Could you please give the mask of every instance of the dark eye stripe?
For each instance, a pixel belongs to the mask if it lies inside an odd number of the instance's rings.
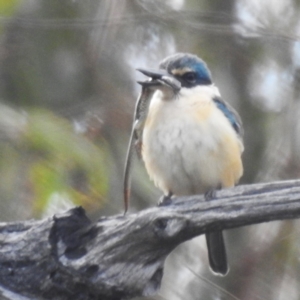
[[[188,72],[182,75],[183,79],[189,82],[195,82],[197,78],[197,76],[195,72]]]

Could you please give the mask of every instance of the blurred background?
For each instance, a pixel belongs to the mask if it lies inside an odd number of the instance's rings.
[[[300,1],[294,0],[226,0],[84,0],[62,0],[58,1],[38,0],[0,0],[0,222],[47,217],[76,205],[82,205],[94,221],[102,215],[117,214],[123,212],[122,187],[123,168],[135,103],[140,88],[135,82],[144,78],[134,70],[139,67],[156,67],[161,59],[176,52],[190,52],[202,57],[207,63],[224,99],[231,103],[240,112],[245,128],[245,151],[243,157],[245,172],[240,183],[266,182],[300,177]],[[226,235],[231,271],[225,278],[213,276],[208,267],[206,247],[202,236],[177,248],[167,260],[162,288],[159,295],[148,299],[189,300],[203,299],[300,300],[300,221],[274,222],[227,231]],[[142,163],[136,161],[134,169],[131,213],[156,204],[160,194],[149,180]]]

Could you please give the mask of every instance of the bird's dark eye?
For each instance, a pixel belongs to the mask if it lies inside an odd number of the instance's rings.
[[[196,80],[196,73],[194,72],[188,72],[183,75],[183,79],[190,83],[194,83]]]

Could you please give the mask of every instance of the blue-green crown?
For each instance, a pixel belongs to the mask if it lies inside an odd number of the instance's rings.
[[[205,62],[201,59],[195,55],[187,53],[177,53],[179,54],[172,55],[166,58],[161,62],[159,66],[160,68],[168,71],[168,73],[173,74],[177,79],[181,81],[183,87],[191,87],[199,85],[208,85],[212,83],[211,74]],[[180,73],[180,70],[186,70],[186,72]]]

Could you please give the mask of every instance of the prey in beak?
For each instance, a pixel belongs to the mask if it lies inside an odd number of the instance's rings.
[[[178,93],[181,89],[181,85],[180,81],[175,78],[175,77],[164,70],[148,69],[147,70],[143,69],[138,69],[136,70],[147,76],[151,78],[151,80],[149,81],[138,81],[139,84],[146,87],[153,87],[157,86],[159,89],[159,86],[165,86],[172,89],[174,93]]]
[[[161,90],[166,89],[173,94],[177,94],[181,88],[181,83],[172,75],[168,73],[164,70],[154,70],[136,69],[145,75],[149,77],[146,81],[137,81],[143,87],[136,103],[135,111],[132,128],[127,153],[124,174],[124,182],[123,189],[125,213],[128,210],[130,197],[131,187],[131,173],[133,158],[133,154],[136,152],[140,158],[141,157],[142,141],[143,132],[146,119],[148,114],[149,106],[151,100],[156,90]]]

